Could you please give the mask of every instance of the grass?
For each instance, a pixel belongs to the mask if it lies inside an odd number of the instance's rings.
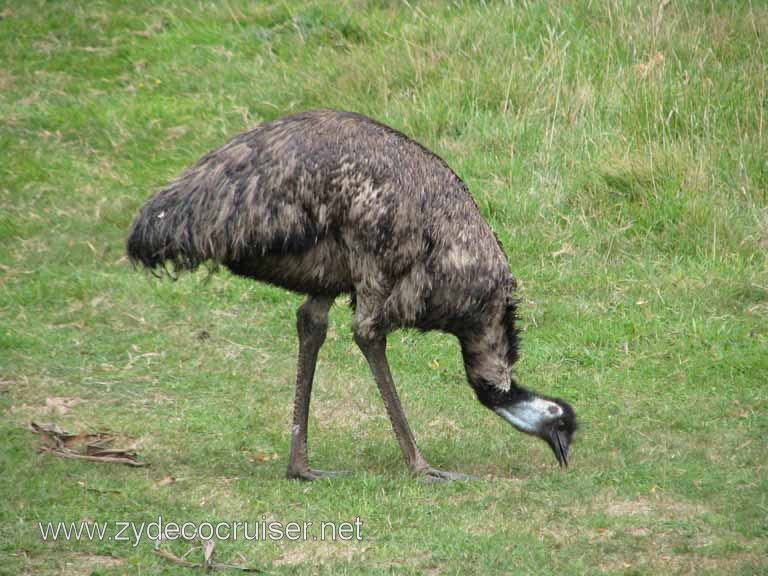
[[[0,2],[0,470],[0,572],[11,574],[191,574],[153,553],[151,542],[42,542],[37,521],[260,520],[363,521],[362,542],[218,542],[217,560],[262,567],[272,574],[353,573],[751,574],[768,572],[768,477],[765,463],[768,399],[768,188],[767,6],[762,2],[638,2],[400,3],[380,1],[261,4],[232,0],[220,2]],[[466,384],[457,345],[447,335],[400,332],[390,336],[390,359],[412,426],[432,464],[489,478],[480,482],[428,485],[409,478],[368,370],[351,338],[349,310],[338,304],[320,361],[311,417],[310,453],[317,467],[354,469],[351,477],[309,485],[284,481],[296,346],[294,315],[300,297],[223,274],[185,276],[176,283],[153,281],[131,269],[122,253],[127,228],[141,201],[205,152],[259,121],[318,106],[357,110],[395,126],[437,151],[464,178],[503,243],[520,286],[524,347],[516,372],[525,386],[571,399],[583,423],[567,475],[559,472],[545,446],[517,433],[480,406]],[[152,465],[142,469],[58,459],[35,451],[41,440],[26,429],[28,421],[55,421],[69,431],[112,429]],[[190,545],[178,541],[165,545],[180,556]],[[55,409],[61,397],[76,400],[68,409]]]

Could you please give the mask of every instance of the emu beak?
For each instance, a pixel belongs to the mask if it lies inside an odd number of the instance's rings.
[[[564,432],[553,429],[546,440],[554,453],[561,467],[566,468],[568,467],[568,461],[567,459],[569,446],[567,437]]]

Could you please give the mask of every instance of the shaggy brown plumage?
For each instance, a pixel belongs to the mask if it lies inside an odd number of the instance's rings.
[[[211,152],[145,203],[132,225],[127,246],[130,259],[153,269],[169,261],[178,269],[192,269],[209,260],[227,267],[236,274],[277,285],[329,303],[341,293],[351,294],[355,308],[354,331],[358,343],[378,342],[397,327],[441,330],[457,335],[461,343],[468,378],[482,403],[491,409],[532,399],[535,395],[515,385],[509,372],[517,357],[514,283],[504,251],[460,178],[436,155],[398,131],[357,113],[318,110],[292,115],[256,126]],[[324,305],[307,307],[304,316],[317,319],[324,335]],[[570,406],[558,400],[570,420],[569,431],[575,427]]]

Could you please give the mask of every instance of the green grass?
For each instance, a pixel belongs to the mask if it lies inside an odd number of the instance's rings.
[[[353,573],[751,574],[768,572],[768,477],[764,454],[768,425],[768,49],[768,6],[763,2],[673,1],[664,8],[645,2],[398,3],[385,1],[308,3],[52,1],[0,2],[0,562],[0,572],[11,574],[193,574],[154,554],[151,542],[42,542],[37,521],[251,520],[363,520],[362,542],[218,542],[217,560],[259,566],[274,574]],[[464,178],[503,243],[520,286],[524,349],[516,372],[525,386],[571,399],[583,422],[568,473],[561,473],[544,445],[516,433],[477,403],[464,377],[458,347],[447,335],[400,332],[390,336],[390,359],[409,418],[424,452],[434,465],[488,478],[478,482],[431,485],[409,478],[367,367],[351,339],[349,310],[339,302],[321,355],[311,416],[310,453],[316,467],[354,469],[351,477],[309,485],[285,481],[299,297],[221,273],[208,280],[205,272],[161,283],[131,269],[123,255],[125,233],[141,201],[209,149],[259,121],[318,106],[356,110],[398,127],[440,154]],[[152,465],[143,469],[59,459],[35,451],[41,440],[25,428],[29,421],[54,421],[71,431],[111,429]],[[58,396],[81,400],[64,414],[50,413],[45,401]],[[165,545],[180,556],[190,545],[179,542]]]

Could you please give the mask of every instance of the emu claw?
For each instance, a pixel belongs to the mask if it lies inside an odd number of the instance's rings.
[[[325,478],[331,478],[339,476],[348,475],[352,474],[352,471],[345,470],[337,471],[328,471],[309,468],[294,470],[289,469],[287,475],[288,479],[292,479],[306,481],[312,481]]]
[[[479,480],[479,477],[458,473],[445,471],[430,467],[418,472],[423,477],[425,481],[433,483],[448,481],[458,481]]]

